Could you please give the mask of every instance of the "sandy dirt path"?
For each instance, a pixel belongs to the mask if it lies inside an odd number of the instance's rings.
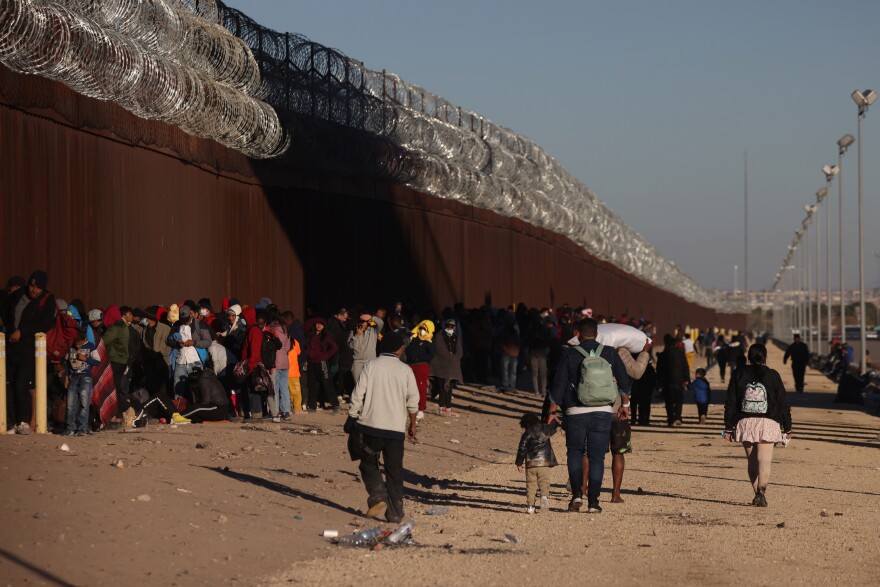
[[[376,551],[341,549],[319,536],[325,528],[347,532],[378,525],[360,516],[366,498],[354,464],[346,457],[341,417],[318,413],[284,424],[182,426],[175,429],[153,425],[138,433],[106,433],[75,439],[36,435],[3,437],[0,551],[0,585],[101,585],[125,582],[171,585],[233,584],[442,585],[602,582],[616,584],[779,584],[876,583],[880,559],[880,449],[877,417],[831,404],[834,386],[818,373],[808,373],[806,395],[793,399],[795,439],[789,448],[776,450],[767,509],[749,507],[752,496],[741,447],[722,441],[722,387],[715,368],[709,372],[715,392],[708,425],[697,426],[695,404],[685,405],[685,427],[666,428],[661,404],[654,403],[651,427],[636,427],[624,481],[625,504],[612,504],[603,492],[602,515],[568,514],[565,465],[554,468],[551,512],[525,515],[524,479],[513,467],[519,415],[540,405],[527,391],[504,395],[468,386],[457,395],[461,418],[427,417],[420,429],[420,444],[406,446],[407,517],[415,520],[414,546]],[[790,370],[781,367],[781,351],[771,348],[770,362],[793,388]],[[424,512],[439,505],[451,508],[444,516],[427,516]],[[564,462],[564,438],[555,437],[556,455]],[[519,538],[517,544],[506,541],[506,533]],[[57,449],[65,439],[72,451]]]

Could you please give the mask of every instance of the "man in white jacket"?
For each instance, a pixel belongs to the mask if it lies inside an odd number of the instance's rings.
[[[403,340],[400,334],[392,331],[385,335],[380,344],[381,355],[365,363],[362,373],[352,394],[349,416],[358,420],[356,425],[362,436],[363,452],[359,469],[368,493],[368,516],[378,518],[384,513],[387,522],[400,522],[403,517],[403,463],[404,445],[407,434],[412,441],[416,436],[416,415],[418,408],[419,394],[413,371],[399,359],[403,351]],[[379,463],[380,454],[384,463],[385,475],[383,479]]]

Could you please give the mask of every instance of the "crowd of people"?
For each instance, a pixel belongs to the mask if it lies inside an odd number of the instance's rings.
[[[572,512],[580,509],[586,494],[588,511],[599,512],[598,496],[604,473],[604,454],[612,450],[613,501],[619,502],[625,455],[630,449],[628,426],[650,425],[651,404],[658,390],[665,401],[667,426],[681,426],[685,389],[693,391],[700,425],[705,423],[711,391],[703,368],[694,369],[694,356],[704,354],[709,366],[717,362],[723,382],[728,364],[732,371],[727,403],[742,381],[733,377],[745,364],[746,338],[735,332],[730,341],[715,327],[699,331],[680,326],[663,336],[664,348],[654,357],[651,338],[656,332],[650,319],[596,315],[587,307],[531,308],[522,303],[506,308],[466,308],[461,304],[421,314],[399,302],[387,308],[339,308],[326,319],[308,307],[302,320],[265,296],[252,305],[230,295],[216,307],[209,298],[140,308],[120,305],[88,309],[81,300],[64,301],[49,293],[47,273],[36,270],[27,280],[14,276],[0,293],[0,327],[8,339],[7,433],[27,434],[34,426],[35,344],[37,332],[48,333],[50,416],[66,435],[86,435],[109,427],[140,428],[153,419],[175,424],[257,418],[288,422],[298,414],[323,410],[339,415],[342,402],[349,402],[347,429],[360,437],[353,449],[369,492],[369,511],[397,521],[402,515],[402,465],[404,436],[415,437],[418,421],[426,416],[429,398],[436,401],[438,417],[456,417],[455,390],[464,381],[494,386],[503,392],[526,388],[544,401],[543,414],[525,416],[517,464],[525,468],[529,481],[529,511],[547,497],[546,476],[535,469],[557,464],[547,439],[561,426],[566,434]],[[622,324],[643,335],[647,342],[638,349],[603,345],[597,325],[605,323]],[[736,412],[724,413],[733,439],[756,444],[755,429],[739,431]],[[791,423],[771,413],[788,432]],[[386,481],[381,482],[380,454],[385,466]],[[754,487],[766,489],[764,472]],[[763,464],[767,452],[761,449],[755,458]]]

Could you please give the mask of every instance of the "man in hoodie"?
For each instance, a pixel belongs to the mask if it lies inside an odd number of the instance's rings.
[[[3,321],[8,331],[7,380],[11,385],[11,401],[7,400],[7,422],[14,425],[15,433],[28,434],[34,425],[33,403],[35,392],[35,337],[37,332],[47,332],[53,327],[56,311],[55,296],[47,291],[48,277],[44,271],[37,270],[31,274],[25,287],[14,292],[7,301]]]
[[[379,336],[384,328],[384,322],[380,317],[367,314],[361,314],[357,328],[349,336],[348,341],[348,345],[353,351],[353,362],[352,373],[356,385],[363,368],[367,361],[376,358],[376,353]]]
[[[406,434],[413,441],[416,437],[416,414],[418,410],[419,392],[412,370],[400,360],[403,349],[403,338],[397,332],[389,332],[381,339],[381,355],[365,364],[351,398],[349,416],[357,420],[356,426],[362,435],[363,455],[359,468],[368,496],[367,516],[378,518],[384,513],[387,522],[400,523],[404,514],[403,457]],[[384,463],[385,477],[383,481],[379,462],[380,454]]]

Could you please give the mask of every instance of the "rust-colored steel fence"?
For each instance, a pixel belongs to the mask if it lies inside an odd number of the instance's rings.
[[[81,298],[90,307],[115,303],[142,306],[208,296],[218,305],[221,297],[232,295],[251,305],[264,295],[301,315],[307,304],[324,313],[339,305],[359,303],[371,307],[405,300],[420,310],[441,308],[459,301],[470,307],[489,302],[498,306],[519,302],[540,306],[588,304],[599,312],[649,317],[664,331],[678,324],[743,328],[743,315],[720,315],[653,287],[589,256],[582,248],[563,237],[521,221],[374,180],[346,178],[295,169],[289,162],[253,161],[212,141],[196,138],[168,125],[139,119],[116,106],[79,95],[58,83],[0,68],[0,279],[44,267],[50,274],[50,289],[63,299]]]

